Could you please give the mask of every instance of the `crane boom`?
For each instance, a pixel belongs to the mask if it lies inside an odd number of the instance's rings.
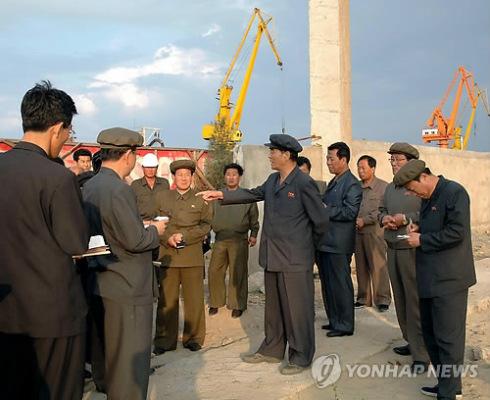
[[[452,148],[463,150],[467,145],[479,98],[481,97],[482,93],[474,81],[473,74],[466,70],[464,67],[460,66],[454,76],[440,103],[436,106],[427,122],[428,129],[422,130],[422,138],[424,142],[429,143],[433,141],[437,141],[440,148],[448,148],[450,140],[453,140]],[[465,88],[472,110],[469,123],[466,129],[463,143],[461,143],[461,127],[456,126],[456,121],[463,90]],[[443,113],[443,109],[456,83],[458,81],[455,97],[450,116],[446,118]],[[485,99],[484,103],[488,110]]]
[[[226,130],[231,132],[230,141],[239,142],[242,138],[242,134],[239,128],[243,110],[249,85],[260,43],[263,34],[265,33],[278,65],[282,67],[282,61],[272,39],[267,27],[272,18],[265,20],[262,15],[260,9],[255,8],[250,19],[240,42],[238,48],[233,57],[218,92],[219,98],[219,109],[213,124],[204,125],[202,133],[204,139],[208,140],[214,137],[216,124],[223,123]],[[240,91],[237,100],[233,115],[230,115],[233,107],[231,100],[233,86],[228,83],[231,75],[235,67],[236,62],[241,52],[254,21],[257,17],[258,23],[257,31],[248,65]]]

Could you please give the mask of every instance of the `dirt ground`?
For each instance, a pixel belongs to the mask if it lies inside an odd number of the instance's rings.
[[[176,351],[152,358],[152,365],[157,371],[150,377],[149,400],[170,399],[256,399],[345,400],[366,400],[371,399],[388,400],[429,399],[419,392],[420,387],[434,384],[435,380],[426,376],[419,376],[415,378],[349,378],[343,369],[341,378],[334,384],[323,389],[316,387],[310,370],[292,377],[285,377],[279,374],[276,365],[250,365],[240,362],[240,355],[255,350],[263,337],[263,317],[264,293],[254,292],[249,295],[248,309],[240,319],[231,319],[229,310],[221,309],[216,317],[207,317],[207,335],[204,349],[194,354],[180,347]],[[315,292],[317,358],[335,352],[341,356],[343,362],[353,364],[380,364],[405,365],[411,362],[409,357],[398,356],[392,352],[392,346],[403,344],[393,307],[386,313],[381,314],[371,308],[356,310],[356,335],[346,338],[327,339],[320,327],[326,320],[322,302],[319,281],[315,279]],[[466,355],[465,364],[477,366],[478,375],[472,378],[466,377],[463,381],[464,400],[477,400],[490,399],[490,337],[488,333],[490,320],[490,232],[473,233],[474,259],[479,261],[477,271],[479,283],[470,289],[467,326]],[[87,382],[84,400],[104,400],[106,396],[93,391],[93,384]]]

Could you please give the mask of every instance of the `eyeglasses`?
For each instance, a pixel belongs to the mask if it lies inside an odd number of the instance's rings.
[[[406,157],[391,157],[388,159],[390,163],[395,164],[393,163],[398,163],[404,161],[408,160],[407,159]]]

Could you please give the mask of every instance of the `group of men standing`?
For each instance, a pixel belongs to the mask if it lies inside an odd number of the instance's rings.
[[[469,198],[463,186],[431,173],[413,146],[395,142],[388,151],[395,179],[389,185],[375,177],[376,160],[366,154],[357,163],[361,183],[349,170],[350,149],[343,141],[328,146],[327,167],[334,176],[321,196],[317,182],[298,168],[298,155],[303,149],[296,139],[286,134],[269,136],[269,160],[274,173],[260,186],[249,190],[238,187],[244,169],[236,163],[224,168],[225,190],[198,192],[191,188],[196,166],[191,160],[174,161],[170,166],[175,188],[169,191],[169,182],[156,176],[158,161],[152,153],[143,159],[144,177],[130,186],[124,181],[136,164],[136,148],[142,145],[142,137],[136,132],[122,128],[107,129],[98,134],[100,169],[81,183],[74,174],[54,161],[72,130],[72,119],[77,111],[71,96],[43,81],[25,94],[21,108],[24,136],[21,142],[0,158],[0,182],[3,192],[0,201],[5,232],[0,248],[0,350],[8,367],[0,376],[2,389],[8,398],[43,399],[81,399],[86,337],[90,337],[92,370],[97,389],[107,393],[109,399],[146,399],[150,369],[154,296],[159,292],[154,351],[158,355],[177,347],[180,287],[184,304],[183,346],[193,352],[201,349],[205,336],[203,241],[212,227],[217,236],[209,270],[209,314],[214,316],[225,303],[237,319],[247,307],[247,269],[248,247],[256,244],[259,227],[256,202],[265,201],[259,263],[265,270],[265,337],[258,351],[242,357],[246,363],[282,363],[288,346],[287,363],[279,369],[285,375],[300,373],[311,364],[315,350],[313,263],[318,263],[328,325],[323,326],[329,337],[351,336],[354,332],[354,307],[375,305],[381,313],[388,309],[391,301],[388,274],[391,279],[398,320],[407,345],[393,349],[397,354],[413,356],[414,371],[425,371],[430,361],[438,370],[438,386],[421,389],[426,394],[453,400],[461,391],[461,377],[440,367],[463,364],[468,287],[475,283],[469,213]],[[102,235],[111,250],[110,254],[87,258],[87,263],[73,263],[87,250],[89,236]],[[359,290],[355,301],[349,263],[355,252]],[[85,295],[77,268],[86,270]],[[92,322],[86,336],[87,308]],[[227,291],[224,274],[228,267],[230,277]],[[160,267],[156,275],[152,261],[157,260]]]

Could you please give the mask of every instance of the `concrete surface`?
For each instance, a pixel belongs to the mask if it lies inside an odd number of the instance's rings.
[[[378,399],[383,400],[402,399],[421,399],[425,397],[417,392],[420,386],[434,383],[433,379],[425,377],[389,379],[383,378],[347,378],[344,366],[340,381],[324,389],[317,388],[309,370],[295,376],[282,376],[278,371],[278,366],[269,364],[250,365],[240,361],[240,355],[256,349],[262,339],[263,295],[255,293],[250,296],[249,309],[240,320],[231,319],[229,310],[221,309],[218,315],[207,319],[207,336],[204,350],[194,353],[180,347],[176,351],[152,358],[152,363],[157,369],[150,379],[149,400],[170,399],[320,399]],[[326,322],[317,279],[316,284],[316,357],[333,353],[339,354],[342,366],[346,363],[408,364],[411,359],[395,355],[390,348],[403,343],[392,306],[389,312],[381,314],[370,308],[356,311],[356,331],[354,336],[342,338],[327,338],[319,326]],[[490,306],[490,257],[477,263],[478,284],[470,290],[467,331],[467,346],[468,358],[475,347],[487,348],[490,343],[485,328],[488,323],[488,310]],[[478,377],[464,380],[465,399],[487,399],[490,392],[490,367],[486,360],[471,363],[478,365]],[[83,400],[103,400],[106,396],[93,392],[87,392]]]

